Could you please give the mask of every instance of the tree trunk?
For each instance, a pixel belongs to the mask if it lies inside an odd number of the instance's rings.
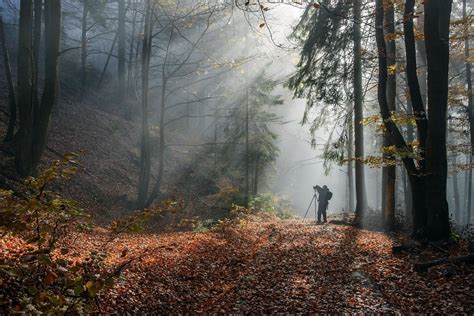
[[[466,34],[464,43],[465,43],[464,51],[465,57],[466,63],[465,61],[466,74],[467,88],[469,93],[468,96],[468,110],[470,127],[471,143],[471,155],[474,155],[474,107],[473,100],[472,85],[471,64],[469,59],[470,55],[470,39],[469,34]],[[466,19],[467,17],[467,5],[466,0],[463,0],[463,18]]]
[[[83,6],[82,20],[81,41],[81,99],[85,96],[86,87],[87,73],[87,29],[88,25],[87,21],[88,13],[88,9],[87,0],[85,0]]]
[[[474,150],[474,107],[473,96],[472,83],[471,64],[469,59],[470,55],[470,42],[469,34],[466,34],[465,41],[465,49],[464,49],[466,64],[465,62],[466,72],[466,77],[468,92],[468,114],[470,126],[471,146],[470,158],[469,160],[471,165],[469,171],[467,172],[468,176],[467,201],[467,205],[466,209],[467,215],[467,224],[471,223],[470,222],[472,210],[472,169]],[[467,15],[467,5],[466,0],[463,0],[463,18],[466,19]]]
[[[468,254],[463,256],[453,257],[444,258],[426,262],[420,263],[415,263],[414,266],[414,270],[417,272],[427,272],[429,268],[435,266],[447,263],[451,264],[459,262],[474,263],[474,253],[470,253]]]
[[[126,91],[126,60],[125,56],[126,44],[126,9],[125,0],[118,0],[118,62],[118,93],[119,101],[123,100],[124,95]]]
[[[37,120],[34,124],[34,138],[32,150],[33,162],[33,167],[35,171],[39,163],[43,151],[46,146],[51,113],[57,99],[59,79],[58,63],[61,33],[61,0],[48,0],[45,4],[45,79],[44,88]]]
[[[214,149],[214,159],[213,170],[216,175],[217,175],[218,155],[218,147],[217,143],[218,137],[218,129],[219,125],[218,118],[218,111],[217,106],[214,112],[215,119],[214,124]]]
[[[412,209],[411,204],[412,206],[411,197],[411,188],[409,183],[407,174],[406,170],[402,168],[402,172],[401,172],[403,184],[403,189],[405,208],[404,216],[407,226],[411,226],[411,221],[412,223],[411,217],[412,213]]]
[[[473,162],[473,157],[474,156],[470,155],[469,160],[470,165],[470,169],[468,171],[468,178],[467,197],[467,206],[466,210],[467,214],[466,224],[470,224],[471,222],[472,208],[472,186],[473,178],[472,180]]]
[[[150,139],[148,123],[148,106],[150,62],[152,43],[152,17],[152,4],[147,1],[146,6],[145,21],[144,36],[142,48],[142,62],[141,66],[142,74],[142,119],[140,164],[140,168],[137,203],[139,208],[143,208],[147,200],[150,178],[151,166],[150,161],[151,157],[150,148]]]
[[[133,78],[133,83],[131,89],[132,89],[134,94],[135,94],[135,88],[138,84],[139,78],[139,71],[140,61],[139,63],[140,46],[143,41],[137,40],[136,43],[135,53],[134,72],[135,74]],[[144,19],[141,19],[140,26],[138,34],[142,34],[144,30]]]
[[[393,230],[395,223],[395,194],[396,190],[395,186],[396,182],[396,165],[383,167],[382,173],[382,201],[383,223],[386,230]],[[389,110],[393,112],[396,110],[396,71],[392,70],[388,75],[387,86],[387,98]],[[387,33],[391,35],[395,35],[395,14],[393,4],[391,4],[385,15],[385,24],[387,29]],[[396,46],[395,39],[391,38],[387,44],[387,60],[389,69],[396,65]],[[387,130],[384,134],[384,148],[393,145],[390,134]],[[392,158],[391,156],[385,154],[385,158]]]
[[[161,104],[160,109],[159,142],[158,161],[159,165],[158,168],[158,173],[156,181],[151,193],[147,200],[145,204],[146,207],[149,207],[159,195],[163,179],[165,166],[165,145],[166,147],[165,138],[165,126],[166,104],[166,80],[167,79],[163,78],[162,83]],[[165,76],[163,73],[163,77]]]
[[[417,129],[417,137],[419,145],[421,149],[421,156],[419,162],[419,168],[422,174],[418,176],[418,181],[412,178],[419,170],[407,170],[410,181],[412,196],[412,208],[413,230],[415,236],[422,236],[425,230],[427,219],[426,206],[422,205],[420,199],[425,199],[418,194],[425,194],[424,189],[413,187],[416,182],[423,186],[425,181],[423,172],[425,167],[424,152],[426,145],[428,123],[426,115],[425,107],[417,73],[417,60],[414,27],[413,20],[415,16],[414,10],[415,0],[407,0],[405,4],[404,19],[404,37],[406,56],[406,74],[409,93],[409,100],[415,120]],[[408,129],[409,138],[413,134],[410,126]]]
[[[349,120],[348,133],[348,141],[347,145],[348,159],[348,187],[349,194],[348,195],[348,212],[355,212],[354,201],[354,187],[353,189],[354,181],[353,158],[353,144],[354,142],[353,138],[352,112],[350,112],[348,122]]]
[[[159,134],[158,169],[158,173],[156,181],[154,186],[150,194],[145,203],[145,207],[149,207],[155,200],[159,196],[164,174],[165,166],[165,155],[166,147],[165,136],[166,123],[165,125],[166,107],[167,78],[166,69],[167,62],[169,55],[169,48],[172,41],[173,29],[168,40],[168,44],[165,52],[165,56],[162,67],[161,90],[160,112],[159,121]],[[149,39],[150,37],[149,45],[152,46],[152,30],[150,30]],[[155,16],[152,13],[151,17]]]
[[[258,185],[259,175],[260,169],[259,171],[260,161],[260,155],[257,155],[255,162],[255,170],[254,179],[253,192],[253,196],[257,196],[258,194]]]
[[[413,236],[419,238],[423,238],[425,233],[426,220],[428,211],[426,207],[425,200],[425,192],[426,178],[422,176],[415,175],[413,176],[409,176],[409,181],[411,189],[412,205]]]
[[[34,117],[34,121],[38,120],[40,103],[39,96],[39,82],[38,84],[39,76],[39,64],[40,48],[41,40],[42,16],[42,12],[43,0],[34,0],[34,24],[33,47],[33,56],[34,60],[33,62],[34,80],[33,84],[34,98],[33,96],[34,104],[34,111],[33,109]]]
[[[412,191],[410,182],[408,178],[408,171],[404,170],[403,174],[405,178],[406,185],[404,193],[405,203],[405,212],[407,219],[407,220],[412,226],[413,222],[413,218],[412,195]],[[406,135],[407,142],[410,143],[414,141],[415,137],[415,132],[412,124],[408,124],[407,126]],[[407,114],[412,115],[411,107],[411,103],[408,99]]]
[[[132,96],[133,87],[132,83],[133,77],[133,58],[136,28],[137,12],[136,6],[134,6],[134,10],[132,22],[132,31],[130,41],[129,57],[128,62],[127,84],[127,92],[129,96]],[[135,1],[134,4],[136,4]]]
[[[414,9],[415,0],[407,0],[405,5],[404,18],[404,24],[406,59],[406,74],[409,91],[411,105],[413,109],[413,115],[415,116],[418,135],[418,141],[421,149],[423,150],[426,146],[427,130],[428,126],[425,107],[418,79],[417,70],[417,60],[413,18],[414,19],[415,14]],[[421,167],[423,167],[424,162],[421,162]]]
[[[463,195],[463,212],[461,216],[461,223],[459,224],[463,225],[467,217],[467,210],[469,195],[469,178],[470,180],[469,173],[470,169],[466,169],[464,172],[464,182]],[[465,158],[465,161],[466,165],[469,164],[470,160],[470,153],[468,153]]]
[[[33,5],[32,0],[20,0],[19,44],[18,51],[18,82],[17,86],[18,92],[18,98],[19,120],[20,124],[19,129],[17,147],[15,157],[15,163],[17,171],[21,176],[28,176],[33,173],[33,169],[31,153],[33,134],[33,66],[33,58],[32,54],[33,50],[32,43],[33,11]]]
[[[365,182],[364,163],[364,138],[362,121],[363,119],[363,98],[362,75],[361,37],[361,15],[362,5],[361,0],[354,0],[354,30],[353,34],[354,48],[354,80],[353,84],[354,96],[354,112],[355,146],[355,153],[356,197],[356,215],[355,222],[358,226],[362,224],[363,217],[367,207],[367,198]]]
[[[386,46],[383,29],[384,13],[384,7],[383,0],[377,0],[376,5],[376,38],[378,54],[379,67],[378,90],[378,101],[382,117],[385,127],[392,137],[392,141],[398,150],[410,150],[396,124],[393,122],[387,99],[387,61]],[[426,175],[419,173],[414,161],[411,158],[405,157],[402,160],[407,171],[410,181],[412,196],[413,220],[413,224],[414,236],[423,237],[426,220],[425,190],[426,182]],[[410,55],[409,47],[407,44],[407,60]],[[415,106],[412,94],[411,103],[414,108]],[[418,122],[417,125],[419,129],[423,125]],[[410,36],[409,32],[405,32],[405,36]],[[410,0],[408,0],[406,5],[410,4]],[[407,21],[407,17],[405,17],[404,21]],[[412,60],[411,66],[414,65]]]
[[[110,60],[112,56],[115,45],[117,41],[118,35],[118,33],[117,33],[114,38],[113,43],[112,41],[111,47],[107,56],[105,64],[98,82],[97,89],[100,89],[102,85]]]
[[[427,63],[426,48],[424,39],[418,39],[415,44],[416,48],[416,52],[418,63],[418,80],[420,89],[421,99],[424,105],[428,104],[427,103]],[[423,6],[417,6],[417,11],[416,15],[418,16],[415,27],[420,34],[424,34],[424,13]]]
[[[460,225],[460,216],[461,212],[460,205],[460,197],[459,193],[458,180],[457,172],[455,169],[452,176],[453,186],[454,200],[455,204],[454,217],[456,223]],[[456,164],[456,159],[454,159],[454,167]]]
[[[378,209],[382,209],[382,205],[381,200],[383,194],[382,187],[383,186],[377,185],[376,184],[375,194],[376,196],[375,207],[373,208]],[[383,172],[379,172],[379,170],[375,170],[375,183],[382,183],[383,177]]]
[[[11,69],[8,48],[6,42],[3,19],[0,15],[0,40],[2,47],[3,60],[6,76],[9,95],[9,119],[7,131],[3,142],[7,143],[13,140],[15,128],[17,113],[16,98]]]
[[[249,105],[248,94],[248,90],[247,88],[246,95],[246,112],[245,133],[245,184],[245,194],[246,206],[248,207],[250,191],[249,174],[249,122]]]
[[[426,235],[430,240],[448,239],[450,234],[449,217],[449,207],[446,199],[447,183],[447,115],[449,56],[449,34],[452,0],[430,0],[425,2],[425,38],[428,66],[428,131],[426,147],[426,172],[427,176],[426,187],[426,201],[428,209],[427,228]]]

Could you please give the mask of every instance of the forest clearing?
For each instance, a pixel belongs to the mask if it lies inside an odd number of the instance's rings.
[[[474,107],[472,89],[473,1],[465,0],[0,0],[0,314],[44,315],[173,314],[474,314],[474,232],[473,211]]]

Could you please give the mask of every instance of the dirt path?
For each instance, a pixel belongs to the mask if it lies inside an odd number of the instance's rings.
[[[473,267],[457,267],[454,275],[449,278],[443,275],[443,267],[420,276],[411,270],[411,261],[418,259],[405,255],[395,257],[390,252],[393,241],[385,234],[360,230],[345,226],[329,225],[312,225],[298,221],[270,221],[262,223],[249,223],[237,229],[227,229],[215,232],[156,235],[128,236],[116,242],[113,246],[118,256],[126,244],[132,256],[144,255],[143,259],[132,265],[108,296],[102,298],[103,311],[155,312],[168,313],[201,312],[251,313],[304,312],[438,312],[474,312]]]

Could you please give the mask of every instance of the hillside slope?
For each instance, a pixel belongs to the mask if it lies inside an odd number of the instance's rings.
[[[78,164],[80,172],[65,185],[58,187],[59,191],[67,197],[78,200],[82,206],[91,211],[106,217],[114,213],[131,209],[136,195],[136,186],[138,175],[139,149],[139,126],[137,122],[137,115],[131,115],[127,117],[118,110],[118,105],[114,104],[112,96],[108,95],[101,97],[97,95],[88,95],[83,101],[79,101],[79,97],[68,90],[67,83],[62,83],[62,90],[52,118],[48,143],[48,147],[43,156],[42,167],[47,166],[50,160],[57,159],[66,153],[73,152],[79,153]],[[13,164],[12,149],[5,145],[0,145],[0,154],[1,172],[3,179],[3,186],[13,186],[18,180],[13,171]],[[0,89],[0,135],[4,136],[6,127],[8,95],[6,89]],[[5,83],[2,79],[0,86],[5,87]]]

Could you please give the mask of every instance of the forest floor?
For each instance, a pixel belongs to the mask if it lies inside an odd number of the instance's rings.
[[[458,244],[449,250],[449,254],[441,253],[435,248],[421,250],[415,254],[392,255],[392,245],[401,242],[398,238],[379,232],[360,230],[350,226],[328,224],[317,225],[299,220],[280,220],[268,219],[247,221],[237,226],[230,226],[203,232],[187,232],[156,234],[124,235],[110,244],[111,254],[108,263],[112,265],[129,258],[135,258],[111,291],[100,298],[102,312],[139,312],[182,313],[191,312],[260,313],[338,312],[463,313],[474,314],[474,267],[462,264],[434,267],[426,273],[413,272],[413,263],[449,255],[459,255],[467,252],[466,245]],[[106,236],[96,233],[92,235],[79,235],[77,251],[84,251],[98,246]]]

